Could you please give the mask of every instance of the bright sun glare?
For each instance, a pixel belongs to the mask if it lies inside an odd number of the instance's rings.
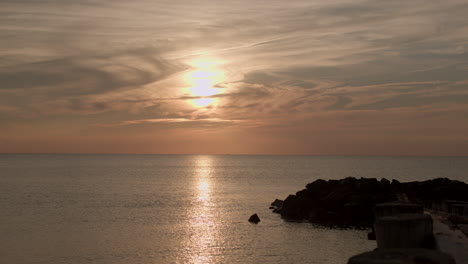
[[[220,89],[215,87],[215,85],[224,81],[224,73],[220,70],[215,67],[220,63],[212,61],[198,61],[191,64],[196,68],[185,75],[185,79],[189,86],[188,91],[192,96],[201,98],[197,99],[191,100],[192,105],[196,107],[205,107],[213,104],[217,102],[217,98],[209,97],[221,93]]]

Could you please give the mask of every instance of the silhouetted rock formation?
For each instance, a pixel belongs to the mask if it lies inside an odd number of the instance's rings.
[[[283,205],[283,201],[278,199],[275,199],[275,201],[271,203],[271,206],[277,208],[281,208]]]
[[[283,206],[284,201],[277,199],[275,199],[275,201],[271,203],[270,209],[273,209],[273,212],[278,213],[280,212]]]
[[[248,221],[253,223],[257,223],[260,222],[260,219],[257,214],[255,214],[251,216]]]
[[[445,178],[441,178],[419,182],[408,182],[402,183],[396,180],[390,181],[384,178],[380,180],[373,178],[362,178],[358,179],[351,177],[339,180],[324,180],[320,179],[306,185],[306,189],[299,191],[294,195],[289,195],[282,204],[280,199],[272,203],[272,207],[276,213],[280,213],[283,218],[298,220],[307,220],[311,222],[325,224],[337,224],[370,225],[374,219],[373,209],[376,204],[394,201],[401,197],[407,198],[414,203],[425,204],[429,204],[435,200],[451,200],[468,201],[468,186],[466,183]]]

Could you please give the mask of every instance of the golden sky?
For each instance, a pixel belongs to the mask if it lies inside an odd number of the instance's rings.
[[[385,155],[468,155],[468,3],[464,0],[367,1],[345,0],[252,1],[176,0],[95,1],[73,0],[56,1],[2,0],[0,8],[0,152],[81,153],[234,154]]]

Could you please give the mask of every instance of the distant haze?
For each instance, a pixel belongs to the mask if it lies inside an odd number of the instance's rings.
[[[379,1],[331,0],[268,1],[160,0],[111,1],[67,0],[59,1],[1,0],[0,8],[0,152],[81,153],[242,154],[381,155],[468,155],[468,4],[467,0],[427,1]]]

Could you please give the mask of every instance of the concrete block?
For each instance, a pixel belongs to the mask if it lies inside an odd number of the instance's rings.
[[[458,227],[463,234],[465,234],[466,237],[468,237],[468,224],[459,224]]]
[[[438,251],[426,249],[416,249],[412,248],[410,249],[391,249],[379,250],[363,253],[355,256],[349,259],[347,263],[350,264],[418,264],[426,263],[429,264],[455,264],[455,260],[449,255]]]
[[[375,222],[375,227],[378,249],[399,248],[434,248],[434,244],[432,219],[431,216],[424,214],[403,214],[401,215],[388,216],[377,218]]]

